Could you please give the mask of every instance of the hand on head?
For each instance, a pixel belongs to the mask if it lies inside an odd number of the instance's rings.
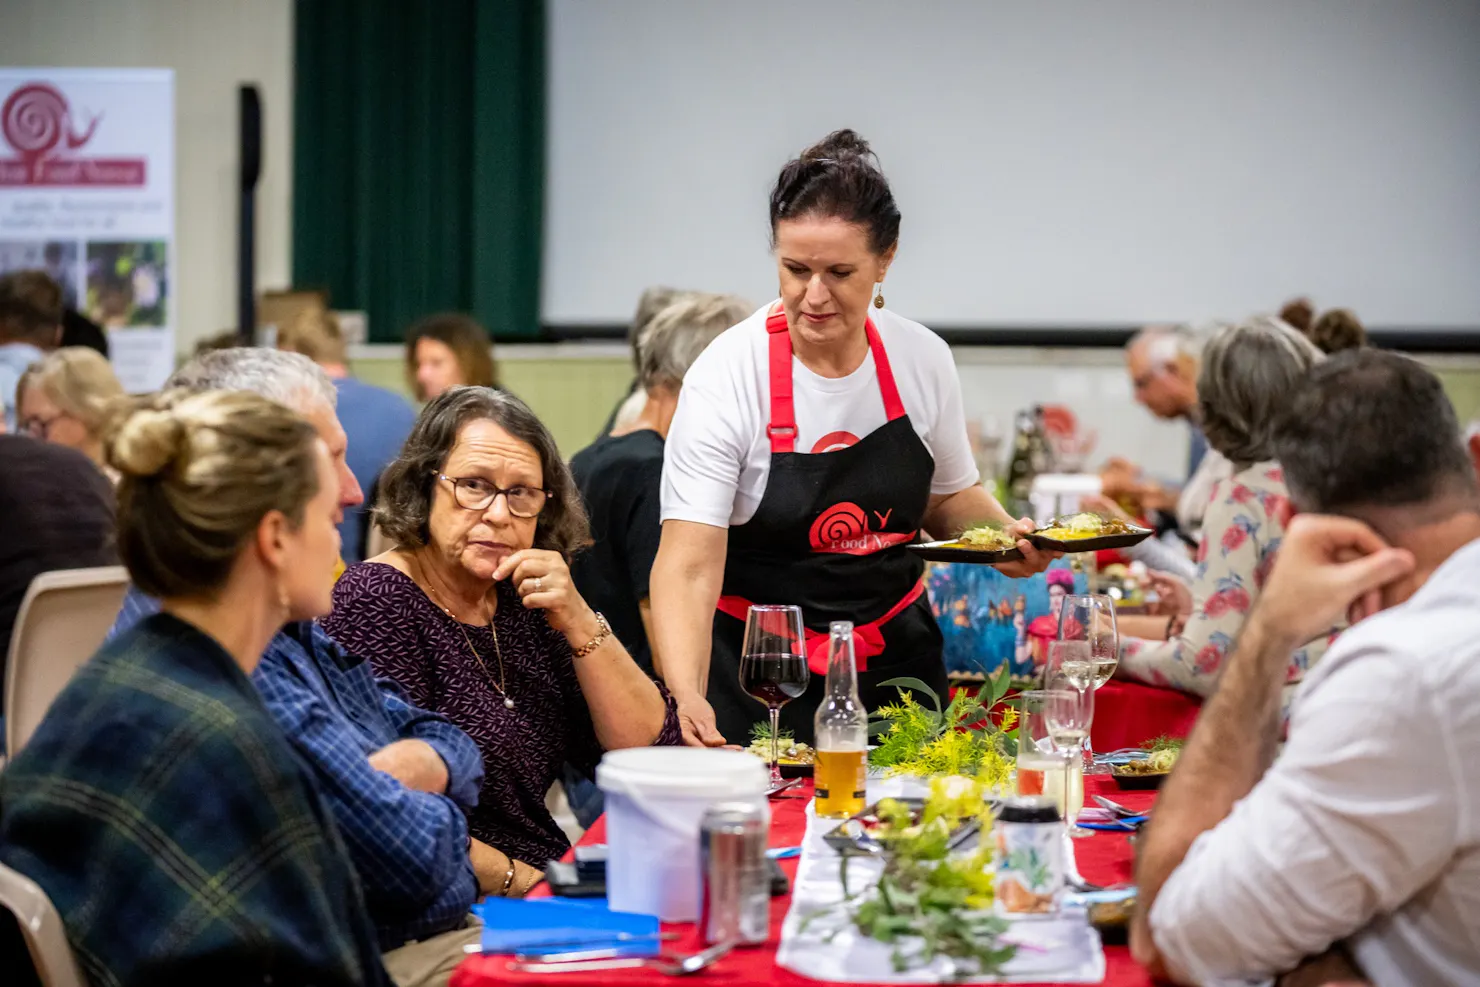
[[[1391,547],[1367,525],[1351,518],[1305,514],[1294,517],[1281,543],[1273,567],[1252,620],[1256,620],[1266,630],[1300,645],[1328,631],[1346,613],[1354,623],[1381,610],[1381,589],[1413,572],[1415,560],[1409,551]]]

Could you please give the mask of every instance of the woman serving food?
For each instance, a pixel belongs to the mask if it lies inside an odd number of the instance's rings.
[[[783,708],[782,723],[800,742],[812,740],[812,717],[822,692],[829,621],[854,621],[862,701],[870,709],[898,694],[877,684],[900,675],[915,676],[945,695],[942,640],[923,590],[923,563],[904,548],[923,530],[948,538],[985,521],[1003,522],[1016,537],[1032,531],[1032,521],[1014,521],[981,486],[966,433],[958,378],[948,346],[932,332],[883,308],[882,285],[897,248],[900,213],[868,144],[851,130],[831,134],[783,168],[772,193],[769,214],[782,297],[717,338],[691,367],[667,443],[662,492],[663,536],[650,583],[655,634],[667,684],[677,701],[686,742],[711,745],[743,741],[763,709],[739,687],[738,670],[745,615],[751,603],[788,603],[802,606],[813,680],[806,693]],[[1017,538],[1024,559],[1000,566],[1012,576],[1042,572],[1053,556]]]

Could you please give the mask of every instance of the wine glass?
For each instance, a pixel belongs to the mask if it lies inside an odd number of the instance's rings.
[[[1061,604],[1058,640],[1066,642],[1087,642],[1093,673],[1092,688],[1098,690],[1111,678],[1118,664],[1119,645],[1114,602],[1108,595],[1068,595]],[[1108,767],[1095,764],[1090,741],[1087,736],[1084,744],[1085,774],[1109,774]]]
[[[1070,835],[1076,837],[1089,836],[1091,832],[1073,824],[1083,804],[1083,767],[1081,746],[1088,738],[1093,721],[1094,691],[1088,681],[1093,671],[1082,671],[1079,666],[1081,642],[1057,642],[1050,648],[1050,664],[1045,688],[1044,717],[1048,734],[1055,748],[1065,754],[1063,781],[1063,802]],[[1058,668],[1054,667],[1053,660],[1056,653],[1059,658]]]
[[[782,706],[805,692],[810,675],[807,663],[801,608],[793,605],[752,605],[747,614],[739,673],[740,683],[744,691],[768,707],[771,732],[770,783],[774,788],[782,784],[779,765],[779,714]]]

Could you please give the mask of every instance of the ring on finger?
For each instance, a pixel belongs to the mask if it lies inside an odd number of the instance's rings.
[[[536,592],[542,592],[542,577],[536,577],[534,580],[534,587]]]

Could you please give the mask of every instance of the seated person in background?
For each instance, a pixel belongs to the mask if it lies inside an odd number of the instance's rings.
[[[1316,314],[1314,305],[1310,299],[1303,297],[1297,297],[1286,302],[1277,313],[1279,319],[1299,332],[1304,335],[1309,336]]]
[[[1340,354],[1314,369],[1274,439],[1296,504],[1303,513],[1292,524],[1261,599],[1157,802],[1155,823],[1142,838],[1137,876],[1140,892],[1131,945],[1138,961],[1185,984],[1261,980],[1319,955],[1327,981],[1362,976],[1382,987],[1474,984],[1480,967],[1480,668],[1480,491],[1441,382],[1420,364],[1395,354],[1367,349]],[[1350,610],[1354,620],[1299,692],[1289,721],[1288,738],[1276,760],[1280,702],[1290,650]]]
[[[341,650],[316,623],[288,623],[268,644],[251,678],[274,720],[318,782],[358,873],[388,971],[401,986],[444,983],[479,930],[468,927],[468,912],[480,891],[498,892],[506,871],[475,873],[469,854],[465,811],[475,804],[484,769],[480,753],[470,739],[444,719],[412,705],[392,682],[377,682],[368,663]],[[249,391],[275,400],[308,420],[331,452],[336,472],[339,512],[361,502],[361,493],[345,462],[345,437],[334,412],[336,392],[323,372],[301,355],[260,348],[235,348],[208,352],[176,371],[170,385],[201,391]],[[131,587],[112,634],[119,634],[159,608],[155,601]]]
[[[17,410],[18,430],[34,437],[78,450],[87,456],[112,480],[117,480],[103,461],[102,434],[112,403],[126,394],[107,359],[94,350],[82,347],[63,347],[52,352],[24,372],[17,386]]]
[[[328,609],[337,553],[338,487],[329,453],[306,421],[257,395],[170,392],[126,414],[108,439],[108,459],[120,471],[119,546],[133,581],[162,601],[162,611],[104,646],[65,687],[26,746],[0,775],[0,860],[40,884],[61,916],[79,966],[94,985],[253,983],[361,985],[387,983],[358,882],[312,776],[295,755],[247,678],[283,621],[308,619]]]
[[[662,311],[650,324],[638,342],[639,380],[647,400],[637,419],[576,454],[570,465],[590,522],[593,544],[576,555],[570,567],[575,584],[588,603],[607,616],[615,635],[638,665],[651,676],[660,665],[650,647],[648,580],[660,539],[659,507],[664,442],[677,407],[682,380],[692,363],[718,334],[748,317],[755,307],[734,296],[691,292]]]
[[[378,474],[396,457],[415,419],[415,412],[401,396],[389,390],[360,381],[349,373],[346,348],[337,319],[331,312],[318,307],[304,308],[288,326],[278,332],[278,348],[302,354],[315,362],[331,378],[338,393],[338,416],[348,437],[347,463],[362,491],[373,491]],[[340,527],[342,555],[347,562],[361,562],[369,512],[363,503],[348,510]]]
[[[15,403],[19,379],[26,370],[59,344],[63,315],[62,292],[57,283],[41,271],[20,271],[0,276],[0,406],[3,410],[4,430],[14,432],[17,426]]]
[[[572,585],[567,560],[589,537],[578,491],[549,431],[521,400],[490,388],[464,387],[448,391],[424,408],[399,458],[384,474],[375,519],[398,548],[349,569],[336,586],[334,612],[322,623],[340,644],[404,686],[413,702],[442,713],[475,739],[489,768],[470,824],[475,862],[487,859],[506,878],[500,891],[523,894],[539,879],[545,862],[561,857],[570,844],[545,807],[545,796],[567,762],[590,775],[605,749],[681,743],[675,703],[640,667]]]
[[[1121,662],[1116,674],[1153,685],[1169,686],[1205,697],[1212,692],[1218,673],[1253,604],[1258,599],[1291,513],[1288,494],[1272,443],[1275,424],[1311,368],[1323,355],[1306,339],[1277,319],[1257,317],[1218,332],[1205,347],[1199,382],[1201,417],[1211,448],[1233,463],[1234,475],[1216,485],[1204,522],[1204,535],[1196,577],[1191,583],[1190,611],[1179,618],[1126,616],[1121,622]],[[1292,653],[1287,674],[1293,687],[1324,645],[1319,643]]]
[[[100,471],[81,453],[21,436],[0,435],[0,682],[5,682],[5,664],[17,611],[33,578],[50,570],[114,565],[118,561],[113,544],[115,507],[113,489]]]
[[[643,333],[658,313],[689,293],[664,286],[653,286],[643,290],[633,320],[628,328],[627,340],[632,356],[635,375],[624,398],[615,406],[597,438],[598,440],[619,428],[625,428],[635,421],[645,407],[647,395],[640,382],[641,373],[638,346]]]
[[[1141,480],[1137,468],[1122,460],[1113,460],[1104,473],[1105,494],[1113,498],[1129,492],[1138,496],[1147,510],[1174,510],[1178,527],[1188,538],[1197,539],[1213,485],[1231,473],[1228,462],[1214,450],[1210,451],[1201,427],[1198,384],[1202,344],[1221,327],[1215,324],[1204,326],[1154,326],[1143,329],[1126,345],[1126,361],[1136,401],[1161,420],[1187,420],[1191,435],[1187,481],[1179,493],[1170,493]]]
[[[94,350],[105,358],[109,356],[109,343],[106,332],[95,322],[71,307],[67,307],[63,309],[62,328],[59,341],[60,347],[84,347]]]
[[[413,325],[407,333],[406,344],[407,378],[417,402],[427,402],[455,386],[499,387],[497,367],[493,357],[493,345],[487,330],[469,316],[457,313],[443,313],[425,318]]]

